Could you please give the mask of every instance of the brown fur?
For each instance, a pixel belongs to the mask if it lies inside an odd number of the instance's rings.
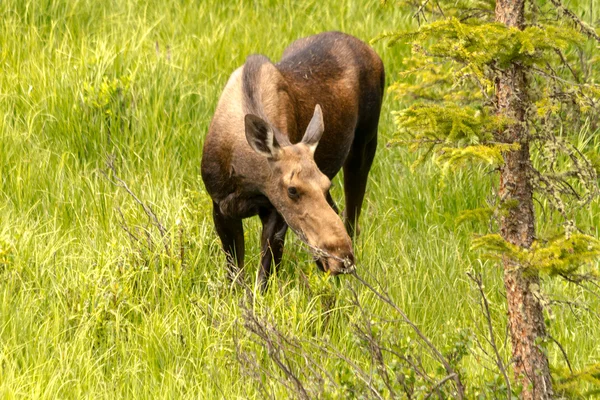
[[[265,285],[273,263],[279,264],[287,225],[291,227],[313,246],[324,250],[333,257],[322,257],[319,265],[333,273],[343,272],[345,265],[339,259],[354,260],[350,238],[354,235],[377,142],[377,129],[383,92],[384,72],[382,61],[371,48],[356,38],[339,32],[327,32],[296,41],[286,49],[280,62],[274,65],[265,56],[255,55],[248,57],[246,64],[232,74],[219,101],[205,141],[202,162],[202,175],[206,188],[213,200],[215,225],[226,252],[231,272],[243,267],[244,246],[241,219],[259,214],[263,223],[262,250],[260,280]],[[344,188],[346,201],[345,226],[333,210],[334,205],[328,192],[331,180],[344,166]],[[288,189],[293,186],[300,193],[297,198],[291,198]]]

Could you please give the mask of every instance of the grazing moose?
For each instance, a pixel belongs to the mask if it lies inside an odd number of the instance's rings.
[[[280,265],[288,225],[314,250],[319,267],[333,274],[347,272],[354,263],[351,237],[358,231],[357,224],[366,188],[368,175],[376,151],[378,123],[384,88],[384,66],[375,51],[357,38],[338,32],[326,32],[298,40],[286,49],[280,62],[275,65],[263,55],[252,55],[231,76],[220,98],[205,141],[202,160],[202,178],[213,201],[213,215],[215,226],[227,257],[228,268],[233,278],[242,270],[244,262],[244,239],[242,219],[259,214],[262,222],[260,284],[265,289],[273,264]],[[343,224],[329,192],[331,180],[343,166],[344,172],[344,188],[346,205]]]

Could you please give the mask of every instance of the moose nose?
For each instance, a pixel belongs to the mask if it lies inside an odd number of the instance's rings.
[[[323,266],[326,271],[333,275],[341,274],[350,272],[354,266],[354,256],[350,242],[342,247],[337,246],[335,247],[325,247],[326,253],[322,261]]]
[[[339,229],[331,231],[329,235],[322,235],[318,239],[313,236],[309,236],[306,241],[314,251],[314,259],[319,269],[332,275],[336,275],[340,274],[349,273],[353,271],[355,267],[355,259],[352,246],[352,242],[340,220]]]
[[[350,253],[345,257],[329,257],[323,260],[322,264],[325,270],[334,276],[340,274],[348,273],[352,271],[354,267],[354,257],[352,253]]]

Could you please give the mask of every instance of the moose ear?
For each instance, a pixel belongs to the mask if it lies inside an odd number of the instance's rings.
[[[249,145],[258,153],[270,159],[277,159],[280,151],[280,147],[273,133],[273,128],[265,121],[256,115],[250,114],[245,115],[245,134]]]
[[[324,129],[323,117],[320,105],[316,104],[313,116],[307,128],[301,143],[308,145],[314,155],[315,151],[320,139],[321,139]]]

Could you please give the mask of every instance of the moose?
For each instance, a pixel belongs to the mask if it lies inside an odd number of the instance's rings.
[[[278,267],[281,262],[286,231],[289,226],[312,250],[319,268],[334,275],[351,271],[354,266],[352,239],[358,232],[358,223],[370,169],[376,152],[378,124],[384,89],[385,72],[382,61],[372,48],[357,38],[340,32],[326,32],[297,40],[284,50],[281,60],[276,65],[263,55],[250,55],[243,66],[234,71],[227,83],[219,100],[204,143],[201,172],[206,189],[213,201],[213,220],[225,253],[230,277],[234,280],[243,269],[245,248],[242,219],[258,215],[262,221],[261,258],[258,279],[262,289],[266,288],[273,266]],[[330,193],[331,181],[343,166],[345,207],[343,223]]]

